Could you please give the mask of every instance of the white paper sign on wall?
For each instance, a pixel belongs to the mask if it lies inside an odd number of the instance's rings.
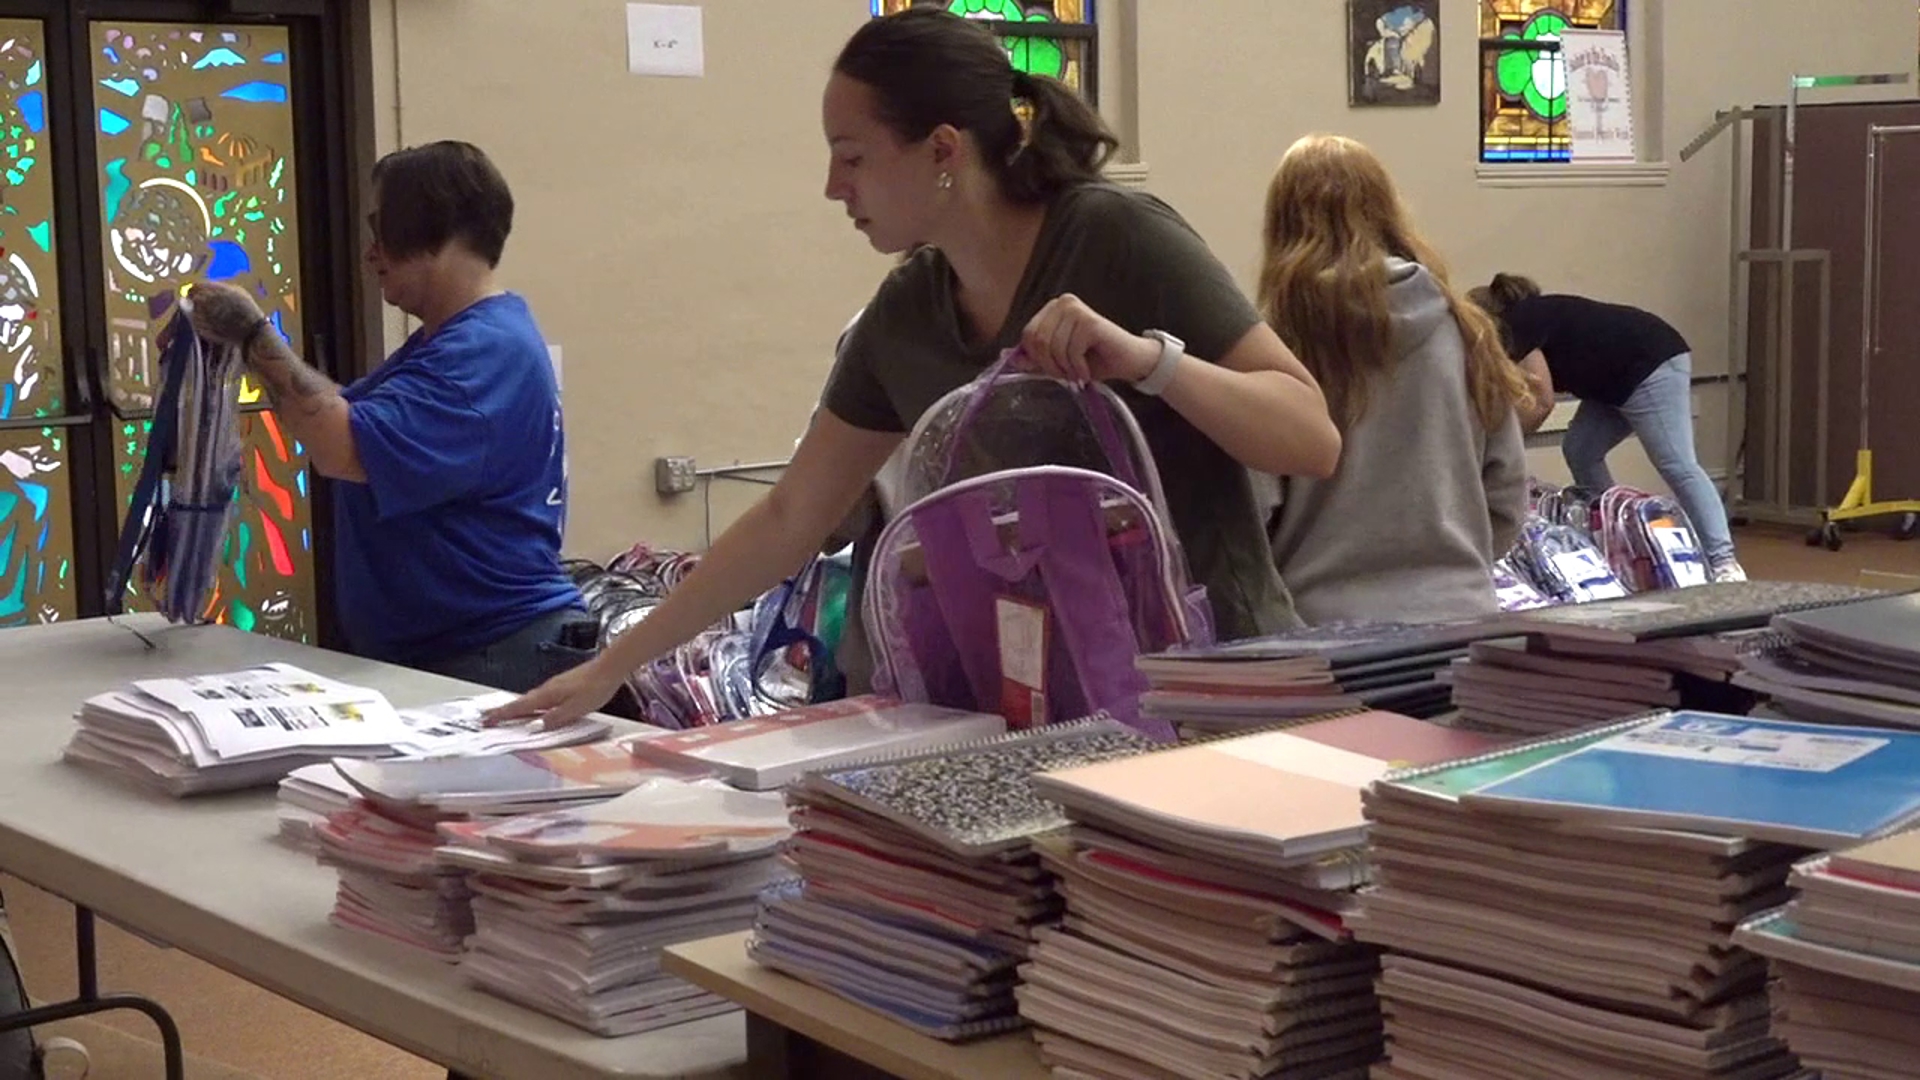
[[[702,10],[699,6],[644,3],[628,3],[627,8],[627,26],[629,69],[632,74],[657,76],[699,78],[704,76],[704,58]]]
[[[1636,158],[1633,118],[1632,83],[1625,32],[1566,29],[1559,35],[1567,79],[1568,120],[1571,130],[1571,158],[1576,162],[1633,162]]]

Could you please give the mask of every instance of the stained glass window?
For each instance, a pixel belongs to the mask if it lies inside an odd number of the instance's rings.
[[[0,217],[0,365],[0,420],[58,415],[63,411],[64,369],[59,337],[59,278],[53,231],[54,186],[50,163],[42,24],[36,20],[0,19],[0,83],[4,84],[4,115],[0,115],[0,168],[5,181]]]
[[[941,6],[957,15],[990,22],[1008,49],[1014,68],[1030,73],[1055,77],[1084,95],[1090,101],[1097,101],[1097,32],[1094,15],[1094,0],[871,0],[871,12],[876,18],[915,6]]]
[[[71,493],[65,428],[0,429],[0,628],[73,618],[77,611],[72,562],[73,545]]]
[[[159,384],[153,335],[174,310],[178,287],[202,276],[250,290],[282,336],[299,341],[297,196],[287,31],[283,28],[96,23],[93,31],[97,153],[103,204],[109,391],[121,411],[135,415],[150,408]],[[256,410],[244,415],[249,450],[212,616],[223,622],[303,639],[311,635],[314,582],[305,457],[268,415]],[[148,421],[120,420],[113,443],[122,514],[144,453]],[[242,403],[257,407],[260,392],[243,386]]]
[[[73,513],[66,428],[32,424],[32,419],[57,417],[65,411],[65,376],[59,324],[59,272],[54,225],[54,183],[51,169],[43,25],[38,20],[0,19],[0,170],[0,378],[0,476],[0,627],[73,618],[77,609],[73,578]]]
[[[1565,161],[1571,158],[1570,128],[1566,121],[1567,81],[1564,59],[1557,53],[1498,47],[1497,42],[1557,41],[1566,28],[1625,30],[1626,0],[1480,0],[1480,37],[1482,44],[1481,160],[1485,162],[1530,162]]]

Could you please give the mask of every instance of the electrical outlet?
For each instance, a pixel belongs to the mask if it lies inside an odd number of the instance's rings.
[[[669,456],[655,459],[655,480],[656,492],[661,495],[683,494],[694,490],[697,483],[695,458],[686,456]]]

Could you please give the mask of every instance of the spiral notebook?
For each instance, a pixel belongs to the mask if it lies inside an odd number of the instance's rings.
[[[935,751],[877,760],[828,772],[806,774],[790,789],[802,801],[840,802],[895,823],[915,835],[968,859],[1021,848],[1033,836],[1068,824],[1057,807],[1037,796],[1028,779],[1040,771],[1150,752],[1161,745],[1110,718],[1100,717],[1008,733]]]
[[[1399,765],[1447,760],[1486,751],[1500,741],[1492,736],[1440,726],[1389,712],[1355,710],[1335,716],[1274,725],[1257,732],[1199,742],[1147,756],[1050,771],[1032,781],[1039,793],[1066,806],[1074,819],[1241,865],[1283,868],[1365,842],[1361,791]]]
[[[1891,832],[1920,819],[1920,733],[1787,722],[1691,711],[1661,714],[1463,794],[1462,804],[1561,823],[1695,829],[1808,848],[1833,848]]]

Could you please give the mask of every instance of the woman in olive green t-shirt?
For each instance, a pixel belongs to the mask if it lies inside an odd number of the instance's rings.
[[[877,250],[894,254],[926,245],[887,277],[848,340],[819,412],[779,484],[715,542],[697,570],[652,614],[595,659],[496,712],[497,719],[543,714],[550,725],[569,722],[608,700],[630,672],[707,628],[802,565],[846,514],[924,409],[979,374],[1005,348],[1019,346],[1033,371],[1070,381],[1119,383],[1153,449],[1194,579],[1208,588],[1220,638],[1234,638],[1297,625],[1254,507],[1247,471],[1326,478],[1335,468],[1341,443],[1319,388],[1185,222],[1160,201],[1101,183],[1101,167],[1117,143],[1091,108],[1061,83],[1012,70],[1002,47],[985,28],[937,9],[912,8],[862,25],[839,56],[823,97],[823,122],[831,154],[825,190]],[[1031,110],[1024,123],[1013,102]]]

